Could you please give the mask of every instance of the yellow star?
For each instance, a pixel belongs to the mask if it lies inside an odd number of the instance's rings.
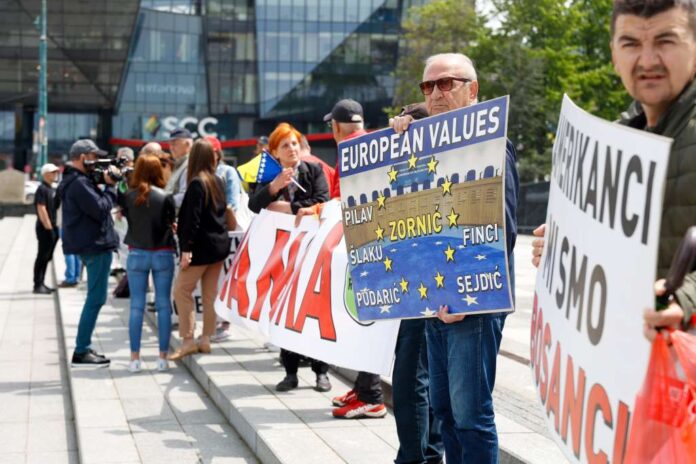
[[[431,159],[427,164],[428,169],[428,173],[436,173],[436,168],[438,164],[438,162],[433,155]]]
[[[386,198],[381,191],[378,194],[377,201],[378,205],[378,209],[382,209],[385,208],[385,202]]]
[[[399,283],[401,288],[401,292],[403,293],[407,293],[409,292],[408,289],[409,282],[407,281],[402,277],[401,281]]]
[[[388,257],[386,257],[383,262],[385,266],[385,272],[388,271],[393,271],[392,267],[392,263],[393,261]]]
[[[453,184],[449,179],[447,175],[445,178],[445,181],[441,186],[443,190],[443,196],[448,193],[451,195],[451,187]]]
[[[477,297],[473,297],[470,295],[466,295],[466,297],[462,299],[465,300],[467,302],[467,306],[469,306],[473,304],[478,304],[477,299]]]
[[[416,168],[416,164],[418,160],[418,158],[412,153],[410,158],[408,160],[408,166],[409,170],[414,169]]]
[[[454,254],[456,250],[453,248],[448,244],[448,246],[446,250],[444,252],[446,256],[446,262],[453,261],[454,261]]]
[[[427,287],[424,286],[422,282],[421,282],[419,287],[418,288],[418,289],[420,295],[420,299],[424,299],[427,298]]]
[[[395,170],[393,166],[392,165],[390,169],[388,172],[390,183],[392,182],[396,182],[398,174],[398,171]]]
[[[436,282],[436,288],[443,288],[444,286],[444,276],[439,273],[439,270],[434,278]]]
[[[377,236],[377,240],[384,240],[384,230],[378,223],[378,228],[374,230]]]
[[[455,227],[457,227],[457,220],[460,214],[456,214],[453,208],[452,207],[450,215],[445,216],[448,218],[449,222],[449,226],[450,228]]]

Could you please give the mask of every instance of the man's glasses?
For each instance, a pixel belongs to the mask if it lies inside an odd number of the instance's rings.
[[[466,83],[471,81],[471,79],[464,78],[450,77],[446,77],[435,80],[421,82],[419,86],[423,95],[431,95],[436,85],[440,91],[452,91],[454,81],[458,81]]]

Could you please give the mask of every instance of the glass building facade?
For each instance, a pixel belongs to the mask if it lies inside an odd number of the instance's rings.
[[[400,25],[409,7],[424,4],[424,0],[50,0],[48,17],[49,47],[48,79],[49,125],[49,156],[65,153],[72,139],[91,135],[103,145],[125,141],[165,139],[173,128],[183,126],[200,135],[215,134],[222,140],[245,139],[269,133],[279,121],[289,121],[305,133],[327,132],[322,118],[339,98],[351,97],[363,103],[368,128],[387,124],[382,108],[391,105],[394,88],[393,72],[398,59]],[[13,150],[16,167],[28,162],[33,152],[33,134],[36,126],[38,33],[33,23],[40,9],[40,0],[10,0],[0,3],[0,152]]]

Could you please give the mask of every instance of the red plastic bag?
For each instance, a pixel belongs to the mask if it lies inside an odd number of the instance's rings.
[[[653,344],[648,370],[641,390],[636,399],[630,435],[624,462],[628,464],[696,464],[696,337],[680,331],[673,331],[670,336],[674,350],[670,350],[663,336],[658,334]]]

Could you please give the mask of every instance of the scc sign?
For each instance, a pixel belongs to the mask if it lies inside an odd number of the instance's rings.
[[[217,132],[215,131],[215,127],[218,123],[218,119],[214,117],[210,116],[199,119],[195,117],[188,116],[180,119],[174,116],[169,116],[162,119],[163,128],[167,133],[167,134],[177,128],[185,128],[192,132],[193,137],[201,137],[210,136],[217,137]]]

